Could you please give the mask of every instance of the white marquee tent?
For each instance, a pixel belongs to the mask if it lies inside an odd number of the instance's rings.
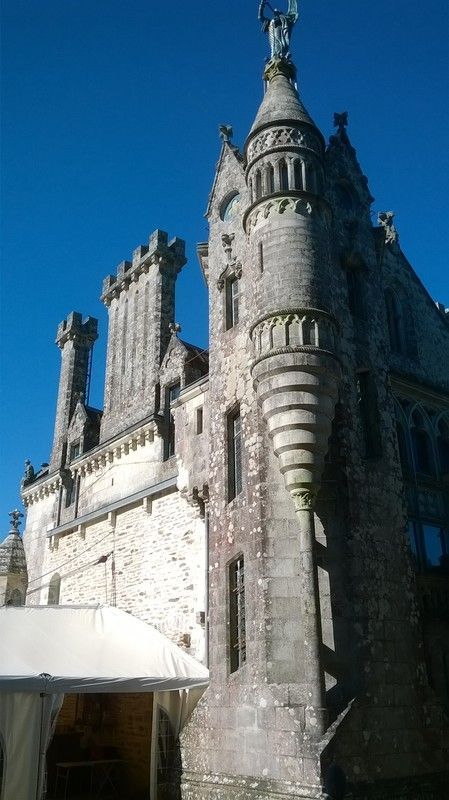
[[[168,711],[178,716],[175,727],[179,730],[208,684],[208,670],[152,627],[123,611],[107,606],[10,606],[0,608],[0,739],[4,752],[3,781],[0,800],[39,800],[42,791],[45,754],[51,737],[52,726],[62,703],[64,693],[102,693],[153,692],[168,699]]]

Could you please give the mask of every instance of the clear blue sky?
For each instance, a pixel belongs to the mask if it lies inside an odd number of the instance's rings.
[[[2,408],[0,506],[0,540],[8,529],[7,512],[19,502],[18,487],[26,456],[37,466],[50,458],[60,357],[54,341],[57,324],[73,309],[99,317],[101,338],[95,347],[91,404],[102,406],[106,315],[99,299],[102,279],[158,226],[187,240],[189,261],[178,282],[177,317],[186,339],[205,346],[207,339],[206,293],[195,257],[195,244],[207,237],[204,213],[219,151],[218,123],[232,123],[237,144],[244,140],[262,96],[261,73],[268,46],[257,21],[257,0],[158,3],[145,0],[2,0],[2,190],[3,212],[2,251]],[[449,84],[448,48],[449,4],[447,0],[362,0],[339,2],[300,0],[301,20],[294,32],[293,47],[303,101],[326,137],[332,132],[333,111],[350,111],[349,133],[375,197],[374,210],[394,209],[403,249],[433,297],[449,304],[447,190],[449,130],[447,91]]]

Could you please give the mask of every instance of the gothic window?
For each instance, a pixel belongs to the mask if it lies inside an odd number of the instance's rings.
[[[47,605],[59,605],[61,580],[59,573],[55,573],[52,577],[49,583]]]
[[[245,609],[245,585],[244,562],[243,555],[239,555],[229,566],[229,636],[230,658],[230,672],[232,673],[238,670],[246,661],[246,632]]]
[[[240,409],[236,408],[228,415],[227,422],[228,463],[228,502],[232,501],[236,496],[242,492],[242,435]]]
[[[365,458],[371,458],[380,457],[381,453],[381,446],[378,413],[376,393],[372,374],[368,371],[360,371],[357,376],[357,398],[360,422],[361,423],[363,439],[363,453]]]
[[[288,175],[288,168],[285,159],[281,159],[278,166],[279,172],[279,179],[280,191],[284,191],[288,190],[289,186]]]
[[[237,325],[239,318],[239,282],[237,276],[233,275],[226,279],[225,288],[225,300],[226,308],[225,312],[226,320],[226,331]]]
[[[172,457],[175,453],[175,426],[174,417],[171,411],[171,404],[179,397],[180,389],[180,384],[178,381],[165,389],[165,416],[166,428],[165,451],[165,459]]]
[[[432,476],[435,474],[435,464],[433,454],[432,442],[422,413],[416,409],[412,415],[411,440],[415,471],[423,475]]]
[[[262,196],[262,178],[261,173],[258,169],[255,175],[255,200],[259,200]]]
[[[270,194],[274,192],[274,169],[272,165],[270,164],[269,163],[266,172],[266,186],[267,194]]]
[[[298,159],[294,161],[294,186],[296,190],[303,190],[303,183],[302,166],[301,161]]]
[[[314,320],[305,319],[302,324],[302,330],[303,344],[308,345],[317,346],[316,325]]]

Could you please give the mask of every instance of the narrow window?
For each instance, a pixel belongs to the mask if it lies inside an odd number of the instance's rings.
[[[201,407],[196,409],[196,420],[195,431],[197,435],[202,434],[203,432],[203,407]]]
[[[171,411],[171,404],[179,397],[180,389],[180,382],[166,388],[165,399],[166,399],[165,406],[166,431],[165,454],[165,459],[172,457],[175,453],[175,424],[173,415]]]
[[[245,593],[244,570],[244,561],[243,556],[239,556],[229,565],[229,616],[230,638],[230,672],[232,673],[239,669],[246,661],[246,636],[245,613]]]
[[[303,190],[302,172],[302,168],[301,161],[295,159],[294,166],[294,181],[296,190]]]
[[[76,483],[71,475],[66,479],[65,507],[67,508],[71,506],[75,501],[76,489]]]
[[[261,172],[257,170],[255,177],[255,199],[257,200],[261,198],[262,194],[262,181]]]
[[[263,247],[263,242],[259,242],[258,246],[259,262],[259,268],[261,273],[263,273],[264,269]]]
[[[242,490],[242,439],[240,409],[235,409],[228,417],[228,491],[228,501],[233,500]]]
[[[288,190],[289,186],[288,179],[288,171],[287,164],[283,158],[279,163],[279,174],[280,190],[283,191]]]
[[[81,453],[81,445],[79,440],[71,444],[70,448],[69,461],[71,462],[77,458]]]
[[[379,425],[378,414],[375,389],[372,374],[368,371],[358,372],[357,381],[357,396],[360,420],[362,428],[363,438],[363,453],[365,458],[372,458],[381,456],[381,449]]]
[[[50,605],[59,605],[60,595],[60,591],[61,579],[58,573],[55,573],[52,577],[49,584],[47,604]]]
[[[226,308],[226,330],[228,330],[236,325],[239,320],[239,284],[236,276],[233,276],[226,280],[226,290],[225,294]]]
[[[273,166],[269,163],[266,174],[267,188],[267,193],[270,193],[269,194],[274,192],[274,170]]]

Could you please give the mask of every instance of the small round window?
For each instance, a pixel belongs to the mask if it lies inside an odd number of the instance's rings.
[[[220,215],[222,220],[226,222],[231,220],[237,213],[240,201],[240,195],[237,191],[231,195],[226,197],[222,204],[221,209]]]

